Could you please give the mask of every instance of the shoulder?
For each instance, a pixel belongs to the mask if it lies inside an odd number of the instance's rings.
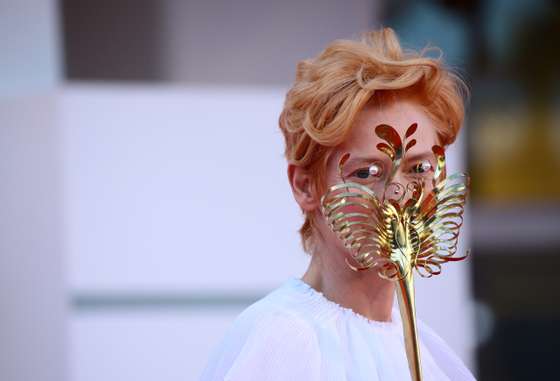
[[[301,306],[302,301],[296,293],[295,296],[289,282],[274,290],[245,309],[234,321],[230,331],[248,335],[250,333],[254,335],[261,334],[271,337],[283,333],[290,333],[290,337],[299,337],[314,336],[313,324],[309,316]]]
[[[282,342],[286,346],[298,341],[315,338],[315,332],[310,321],[303,316],[299,311],[277,301],[272,298],[267,296],[250,306],[238,316],[231,327],[230,332],[236,332],[250,339],[260,342],[265,338],[270,342],[272,340],[277,340]]]
[[[302,315],[288,304],[282,302],[282,289],[277,289],[244,310],[235,320],[220,344],[215,350],[213,355],[202,378],[203,381],[214,380],[283,380],[291,378],[311,380],[317,379],[319,370],[319,353],[318,342],[312,324]]]

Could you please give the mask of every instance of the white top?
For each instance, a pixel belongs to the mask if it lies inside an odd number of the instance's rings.
[[[239,315],[219,346],[215,349],[200,381],[284,381],[288,380],[323,381],[329,380],[336,381],[396,381],[411,380],[405,351],[401,320],[398,308],[392,308],[392,322],[372,321],[350,309],[329,300],[320,292],[315,290],[301,279],[291,278],[281,286],[252,305]],[[438,335],[418,319],[418,329],[424,381],[441,380],[455,381],[474,380],[473,376],[463,363]]]

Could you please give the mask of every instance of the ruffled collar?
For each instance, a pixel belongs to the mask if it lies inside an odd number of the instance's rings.
[[[368,325],[368,326],[384,330],[400,330],[400,316],[397,308],[393,306],[391,314],[391,321],[382,321],[372,320],[361,314],[356,312],[350,308],[345,307],[329,299],[321,292],[312,287],[300,278],[293,277],[288,280],[287,285],[290,287],[307,296],[312,304],[320,309],[324,309],[332,314],[345,317],[348,319],[359,321]]]

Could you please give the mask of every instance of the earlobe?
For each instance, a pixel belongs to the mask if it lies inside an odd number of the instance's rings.
[[[318,204],[317,200],[316,200],[312,185],[312,179],[310,174],[304,169],[289,163],[288,168],[288,176],[290,184],[295,199],[303,211],[311,211],[317,208]]]

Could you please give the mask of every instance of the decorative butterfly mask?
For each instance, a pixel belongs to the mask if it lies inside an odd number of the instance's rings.
[[[402,320],[408,360],[413,380],[422,380],[416,324],[413,276],[413,268],[424,278],[440,274],[442,266],[446,262],[463,260],[468,256],[468,252],[463,256],[456,256],[459,231],[463,221],[463,213],[469,186],[469,177],[462,172],[446,177],[445,168],[445,153],[443,147],[434,145],[432,149],[435,167],[427,161],[419,164],[417,169],[425,174],[433,175],[429,178],[414,179],[405,184],[395,182],[394,178],[410,150],[417,143],[413,136],[417,129],[417,123],[413,123],[407,130],[403,140],[392,126],[382,124],[375,127],[375,134],[383,141],[375,147],[390,158],[391,164],[389,176],[380,185],[364,179],[376,176],[380,169],[376,163],[355,173],[355,181],[347,181],[344,165],[351,159],[349,152],[343,155],[338,164],[338,171],[341,182],[330,187],[321,200],[322,212],[329,226],[348,250],[352,259],[345,262],[356,272],[376,268],[380,277],[398,282],[397,293]],[[431,185],[429,192],[424,191],[427,185]]]

